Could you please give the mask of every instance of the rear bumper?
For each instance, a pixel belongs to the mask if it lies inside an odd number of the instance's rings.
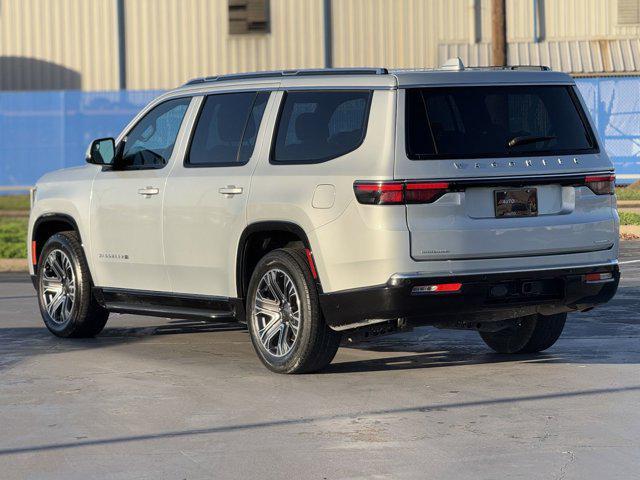
[[[415,324],[449,324],[496,321],[539,313],[550,315],[555,313],[586,310],[607,302],[615,295],[619,281],[619,267],[613,264],[552,270],[540,270],[440,277],[425,277],[418,274],[394,275],[385,285],[321,294],[320,300],[323,313],[328,324],[336,330],[346,330],[391,319],[404,318]],[[441,283],[462,283],[461,291],[450,293],[440,293],[412,294],[413,287]],[[613,278],[605,283],[585,283],[584,274],[597,272],[612,272]]]

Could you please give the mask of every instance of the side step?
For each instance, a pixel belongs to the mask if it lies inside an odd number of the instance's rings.
[[[112,312],[121,313],[128,313],[169,318],[199,319],[210,320],[231,320],[244,321],[244,308],[241,300],[234,298],[159,292],[96,287],[93,291],[95,297],[100,304]]]

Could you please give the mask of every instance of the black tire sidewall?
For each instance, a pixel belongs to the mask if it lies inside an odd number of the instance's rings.
[[[295,371],[303,361],[306,352],[313,341],[314,329],[314,320],[319,314],[317,302],[317,293],[311,278],[307,278],[306,273],[291,255],[281,250],[276,250],[266,255],[258,264],[253,273],[248,287],[247,304],[247,322],[252,343],[258,355],[267,368],[275,372],[284,373]],[[272,355],[264,349],[258,337],[253,319],[253,308],[258,285],[260,280],[267,271],[278,268],[288,274],[293,282],[300,298],[300,306],[301,314],[298,336],[292,350],[282,357],[277,357]]]
[[[38,261],[37,282],[37,291],[39,308],[44,322],[47,327],[54,335],[64,337],[72,336],[82,328],[82,323],[90,298],[90,282],[86,279],[86,275],[80,264],[81,259],[79,259],[75,249],[67,235],[63,234],[54,234],[46,243],[41,253]],[[42,301],[41,286],[41,281],[44,269],[44,263],[48,255],[55,249],[63,251],[68,257],[71,263],[75,279],[76,295],[70,318],[66,323],[58,323],[53,320],[47,311]]]

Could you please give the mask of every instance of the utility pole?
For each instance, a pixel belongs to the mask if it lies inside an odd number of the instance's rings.
[[[332,0],[324,0],[323,5],[324,31],[324,63],[325,68],[333,68],[333,57],[332,53],[333,49],[332,18]]]
[[[125,0],[116,0],[117,24],[118,51],[119,73],[119,87],[122,91],[127,88],[126,76],[126,41],[125,18]]]
[[[506,5],[505,7],[506,0],[492,0],[492,62],[494,66],[506,66],[507,62],[506,51]]]

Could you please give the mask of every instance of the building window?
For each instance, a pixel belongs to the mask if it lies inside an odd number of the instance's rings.
[[[623,25],[635,25],[640,24],[640,0],[618,0],[618,24]]]
[[[269,0],[228,0],[229,30],[229,34],[269,33],[270,24],[269,17]]]

